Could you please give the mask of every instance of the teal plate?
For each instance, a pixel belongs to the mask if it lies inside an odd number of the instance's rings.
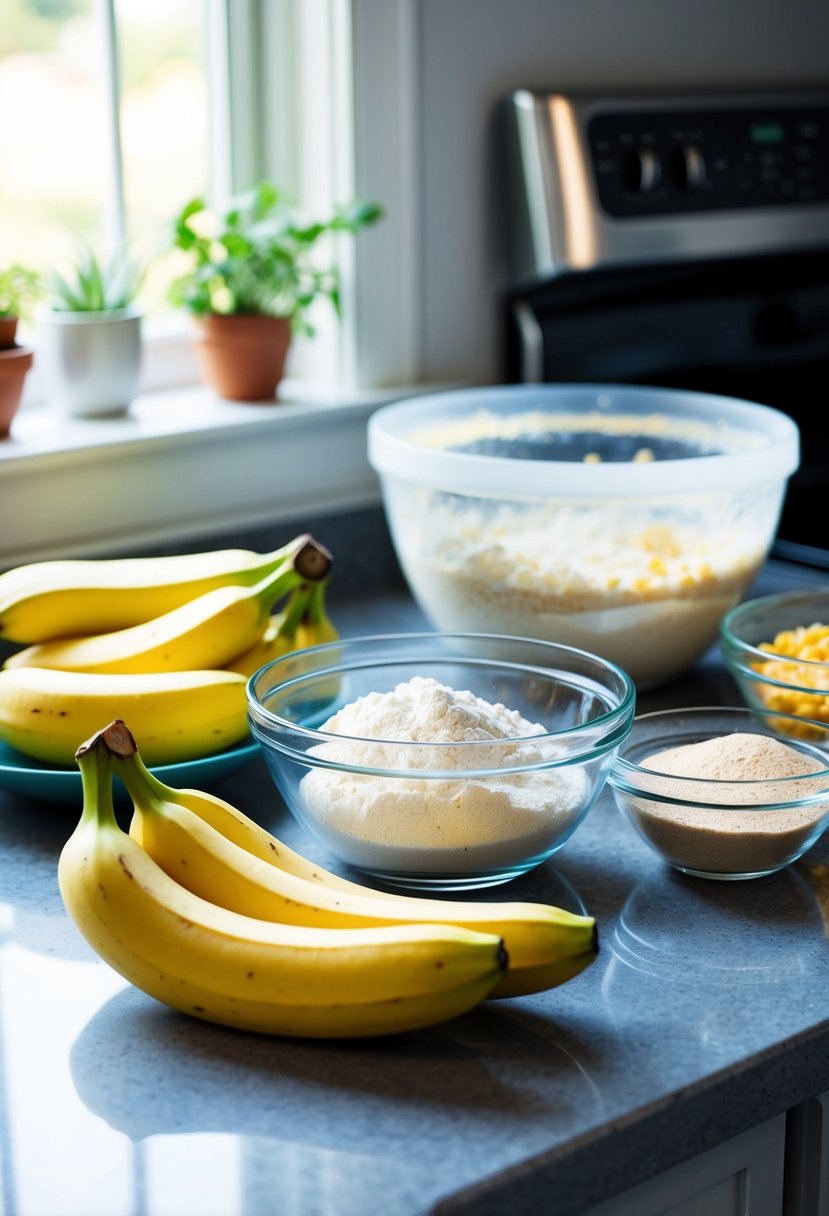
[[[50,765],[26,756],[0,741],[0,789],[42,802],[71,802],[78,804],[82,797],[81,775],[78,768]],[[166,784],[179,788],[203,788],[208,782],[218,780],[254,759],[259,753],[259,744],[254,740],[213,755],[189,761],[152,767],[152,772]]]

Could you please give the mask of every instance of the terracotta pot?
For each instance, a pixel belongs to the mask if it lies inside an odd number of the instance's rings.
[[[10,349],[15,346],[18,321],[17,315],[9,316],[0,316],[0,350],[5,350]]]
[[[0,438],[8,436],[11,424],[19,406],[26,376],[33,363],[33,351],[31,347],[13,346],[9,349],[0,349]]]
[[[224,316],[212,314],[197,320],[198,334],[197,348],[204,378],[222,398],[241,401],[261,401],[273,399],[282,376],[291,338],[290,319],[257,315],[236,315]]]

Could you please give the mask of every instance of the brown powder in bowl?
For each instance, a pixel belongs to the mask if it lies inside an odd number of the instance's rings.
[[[826,778],[803,780],[804,775],[824,771],[828,764],[763,734],[736,733],[653,753],[645,761],[647,789],[653,793],[682,800],[676,803],[660,803],[644,798],[625,796],[626,807],[642,834],[674,865],[700,873],[725,876],[764,874],[786,865],[801,853],[829,809],[829,783]],[[757,811],[745,810],[746,805],[797,802],[824,791],[827,800],[806,806]],[[743,784],[747,782],[772,782],[769,786]],[[698,806],[683,805],[683,801],[702,803]],[[700,787],[700,781],[713,783]]]

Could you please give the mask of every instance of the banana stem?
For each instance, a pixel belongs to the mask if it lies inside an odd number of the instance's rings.
[[[287,545],[270,556],[267,567],[268,575],[276,574],[283,565],[287,565],[296,570],[305,578],[311,581],[323,578],[328,574],[333,560],[330,551],[309,533],[303,533],[296,537]]]
[[[330,627],[330,622],[325,609],[325,594],[330,575],[313,585],[310,591],[303,620],[313,626],[325,625]]]
[[[112,795],[112,760],[110,752],[103,739],[105,731],[99,731],[77,749],[75,757],[81,773],[83,796],[83,806],[81,822],[95,821],[100,826],[107,825],[116,827],[116,822]]]
[[[309,581],[323,580],[329,573],[333,559],[329,550],[311,536],[307,535],[298,550],[294,558],[294,567]]]
[[[279,548],[269,553],[261,555],[261,559],[257,566],[250,569],[246,581],[252,584],[260,581],[289,561],[293,561],[296,554],[306,543],[313,540],[310,533],[302,533]]]
[[[155,801],[175,801],[177,792],[160,781],[144,764],[134,737],[122,719],[116,719],[93,738],[99,742],[99,750],[106,755],[111,769],[113,764],[135,805],[149,806]]]
[[[255,584],[251,590],[253,597],[258,600],[264,609],[269,612],[272,605],[288,592],[292,591],[304,582],[325,578],[330,568],[332,559],[330,553],[310,536],[305,536],[296,540],[294,552],[285,562],[259,582]]]
[[[306,583],[302,583],[292,591],[282,614],[282,618],[276,636],[290,640],[294,638],[298,627],[302,621],[306,619],[309,603],[317,587],[323,584],[315,583],[311,589]]]

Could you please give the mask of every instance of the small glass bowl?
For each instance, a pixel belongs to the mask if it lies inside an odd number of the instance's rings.
[[[829,724],[829,661],[798,657],[779,635],[804,631],[815,624],[829,627],[829,587],[775,594],[742,603],[727,613],[720,625],[720,649],[727,667],[747,705]],[[811,728],[805,724],[795,726],[795,732],[809,739]]]
[[[808,742],[796,736],[794,728],[805,720],[767,711],[717,707],[653,712],[636,718],[628,738],[620,749],[608,780],[622,815],[656,853],[682,873],[723,881],[763,877],[789,865],[815,844],[829,822],[829,750],[829,726],[814,721],[807,724],[814,730]],[[801,753],[816,769],[801,776],[768,779],[716,780],[678,776],[659,771],[648,759],[666,750],[738,733],[765,735]]]
[[[593,655],[555,644],[494,635],[425,633],[354,638],[290,653],[263,668],[248,681],[249,723],[278,789],[297,820],[343,862],[388,884],[418,889],[463,890],[503,883],[540,864],[560,848],[581,823],[603,787],[617,749],[631,727],[635,703],[634,685],[624,671]],[[542,731],[526,737],[448,742],[408,741],[350,737],[325,729],[331,715],[359,698],[388,692],[418,677],[432,678],[440,684],[516,711]]]

